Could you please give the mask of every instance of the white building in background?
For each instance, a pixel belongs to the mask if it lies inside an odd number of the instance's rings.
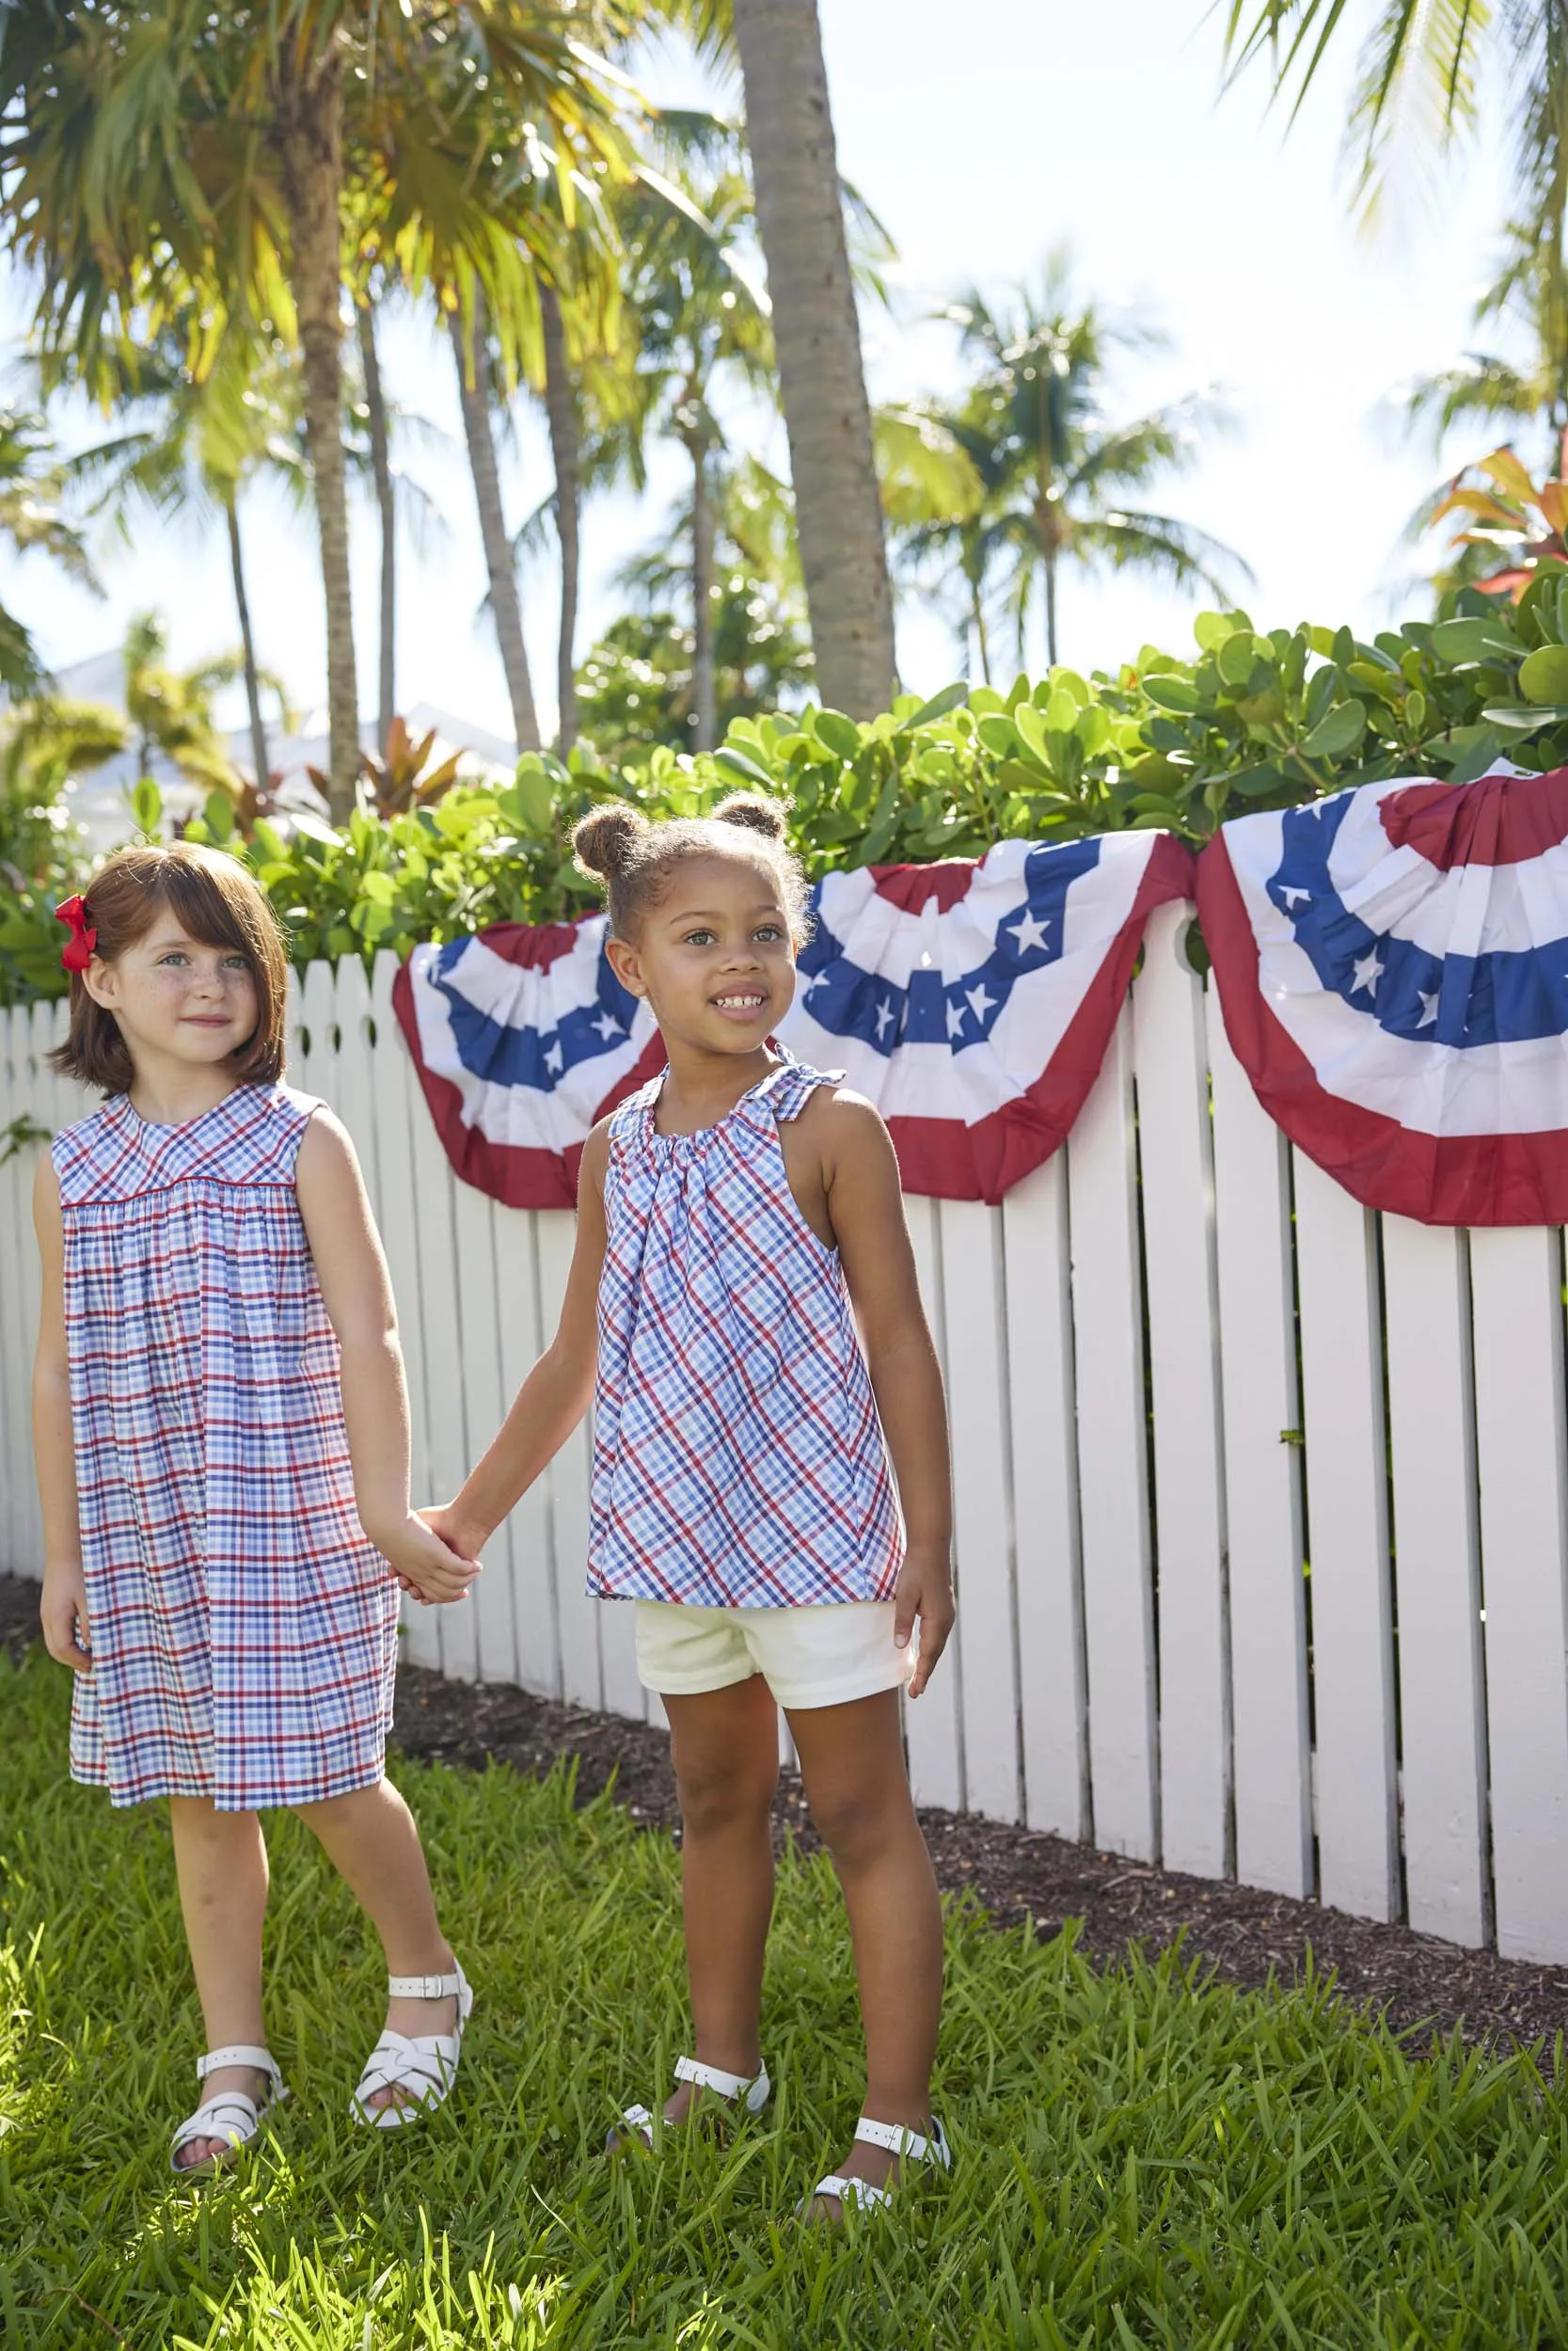
[[[127,795],[145,770],[134,743],[116,757],[69,781],[63,796],[69,822],[81,828],[94,855],[102,854],[126,839],[135,829]],[[402,715],[415,742],[434,728],[436,738],[426,765],[435,766],[455,753],[462,755],[464,780],[510,782],[515,763],[515,748],[503,739],[432,705],[420,703]],[[320,817],[325,811],[308,770],[327,768],[328,741],[325,710],[309,714],[300,732],[285,735],[268,728],[269,759],[273,772],[282,775],[278,802],[284,818],[293,807]],[[125,712],[123,660],[118,648],[57,671],[53,690],[64,701],[97,704]],[[198,813],[206,792],[182,776],[167,759],[154,755],[149,770],[164,794],[166,809],[177,819]],[[240,728],[220,738],[230,759],[248,776],[252,766],[249,728]],[[376,750],[376,725],[369,721],[361,725],[361,744],[368,753]]]

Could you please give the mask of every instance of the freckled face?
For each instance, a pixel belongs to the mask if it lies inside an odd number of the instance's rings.
[[[789,1008],[795,990],[795,945],[776,874],[767,861],[721,853],[680,862],[665,898],[647,908],[635,943],[611,942],[610,953],[625,984],[649,999],[662,1030],[721,1053],[748,1052],[760,1046]]]
[[[144,935],[111,962],[95,960],[86,977],[90,994],[116,1016],[131,1048],[165,1055],[184,1063],[214,1064],[241,1048],[254,1033],[259,1016],[255,977],[245,956],[233,949],[191,939],[174,914],[162,913]]]

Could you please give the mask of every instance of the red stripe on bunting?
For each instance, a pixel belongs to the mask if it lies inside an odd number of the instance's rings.
[[[1429,864],[1444,872],[1457,866],[1498,866],[1528,862],[1568,838],[1568,769],[1560,769],[1529,780],[1528,790],[1520,790],[1513,776],[1489,776],[1465,786],[1421,782],[1385,796],[1378,811],[1385,832],[1393,847],[1409,846]]]
[[[575,1208],[582,1145],[572,1146],[561,1153],[547,1149],[493,1144],[478,1128],[464,1123],[462,1096],[454,1084],[428,1069],[420,1055],[411,977],[406,961],[393,978],[392,1002],[443,1149],[459,1178],[506,1205],[519,1209]],[[595,1107],[595,1123],[665,1066],[663,1040],[656,1035],[632,1070]],[[548,926],[559,937],[553,955],[537,957],[518,952],[508,959],[519,962],[549,961],[576,940],[574,926]],[[489,946],[501,928],[526,931],[527,926],[499,926],[483,935]]]
[[[1229,1041],[1266,1112],[1295,1145],[1365,1205],[1434,1225],[1501,1226],[1559,1224],[1568,1220],[1568,1132],[1436,1137],[1403,1128],[1396,1120],[1335,1096],[1323,1088],[1308,1059],[1271,1009],[1262,993],[1258,943],[1222,832],[1210,841],[1197,862],[1197,905]]]
[[[956,1120],[894,1115],[887,1120],[907,1193],[998,1204],[1007,1191],[1061,1147],[1099,1074],[1127,992],[1148,915],[1159,905],[1193,896],[1195,866],[1190,850],[1171,835],[1156,840],[1131,911],[1043,1074],[1025,1093],[971,1126]]]

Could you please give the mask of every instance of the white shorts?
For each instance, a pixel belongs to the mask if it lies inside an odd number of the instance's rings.
[[[636,1601],[636,1659],[642,1684],[661,1695],[699,1694],[718,1691],[761,1674],[780,1707],[804,1709],[842,1704],[903,1686],[913,1664],[913,1644],[898,1650],[894,1642],[895,1607],[892,1601],[768,1607],[720,1607]]]

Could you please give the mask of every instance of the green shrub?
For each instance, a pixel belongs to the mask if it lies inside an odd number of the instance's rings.
[[[356,814],[344,833],[303,818],[290,835],[264,821],[242,843],[229,801],[215,794],[191,834],[229,844],[249,860],[292,935],[299,962],[451,938],[500,922],[573,918],[599,901],[570,863],[570,830],[593,801],[618,794],[655,816],[698,814],[738,785],[788,796],[795,842],[814,877],[834,867],[977,855],[1005,836],[1049,840],[1139,827],[1164,827],[1199,844],[1228,818],[1404,773],[1469,782],[1504,755],[1537,772],[1568,761],[1568,564],[1545,564],[1516,609],[1463,589],[1436,621],[1409,621],[1363,643],[1348,628],[1257,631],[1244,612],[1200,614],[1193,660],[1144,648],[1135,664],[1087,678],[1060,666],[1034,685],[1022,676],[1006,693],[956,685],[927,703],[908,695],[868,724],[830,709],[736,720],[716,754],[688,757],[659,745],[641,766],[608,770],[583,748],[564,766],[546,754],[524,756],[510,786],[456,787],[433,806],[385,819]],[[58,944],[48,894],[33,891],[0,913],[0,996],[58,992]],[[135,797],[137,824],[152,833],[162,821],[156,788],[144,783]]]

